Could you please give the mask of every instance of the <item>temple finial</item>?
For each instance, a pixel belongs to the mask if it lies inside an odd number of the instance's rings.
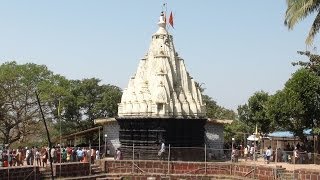
[[[157,32],[155,33],[158,34],[167,34],[166,25],[166,20],[165,13],[162,11],[160,15],[158,24],[159,28]]]

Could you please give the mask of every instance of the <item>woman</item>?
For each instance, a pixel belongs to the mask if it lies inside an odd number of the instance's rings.
[[[44,149],[43,147],[41,155],[42,159],[42,164],[43,168],[45,166],[47,166],[48,153],[45,147]]]

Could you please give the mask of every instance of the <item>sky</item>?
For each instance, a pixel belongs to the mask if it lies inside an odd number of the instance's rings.
[[[22,1],[16,0],[4,1],[0,0],[0,63],[15,61],[21,64],[29,62],[46,65],[53,72],[64,76],[69,79],[100,78],[104,84],[110,84],[125,88],[130,78],[136,71],[140,60],[148,50],[152,35],[158,28],[157,24],[164,0],[140,0],[136,1],[126,0],[58,0],[54,1],[42,0],[34,0]],[[293,31],[289,31],[284,25],[284,18],[286,7],[285,0],[276,0],[260,1],[252,0],[242,1],[194,0],[174,1],[167,0],[167,12],[173,12],[175,28],[168,31],[173,35],[176,50],[185,61],[189,73],[195,80],[203,84],[206,94],[210,96],[221,106],[235,110],[240,105],[246,103],[248,99],[254,92],[262,90],[272,94],[283,88],[284,84],[297,69],[290,64],[294,61],[306,59],[296,53],[297,50],[306,50],[305,39],[313,20],[311,16],[297,25]]]

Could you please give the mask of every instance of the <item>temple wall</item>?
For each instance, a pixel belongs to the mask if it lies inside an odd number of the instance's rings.
[[[115,153],[116,148],[120,147],[119,134],[120,127],[116,121],[109,123],[108,124],[104,126],[104,134],[107,134],[107,145],[109,151],[110,149],[110,155],[114,155]],[[104,153],[103,151],[102,153]]]
[[[205,142],[207,146],[207,152],[209,159],[214,159],[214,157],[222,157],[223,153],[224,141],[224,137],[223,133],[224,129],[224,125],[222,124],[209,123],[207,122],[205,126]]]

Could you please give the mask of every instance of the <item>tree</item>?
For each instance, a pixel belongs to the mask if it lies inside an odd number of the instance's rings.
[[[316,16],[311,27],[309,31],[309,33],[306,39],[306,44],[311,45],[313,42],[315,36],[318,32],[320,27],[320,15],[319,11],[320,5],[320,1],[308,0],[287,0],[287,8],[285,16],[285,20],[284,24],[290,29],[288,30],[292,30],[296,24],[304,19],[310,15],[316,12]]]
[[[203,101],[206,105],[206,109],[207,113],[206,114],[208,118],[217,119],[225,119],[234,120],[236,117],[236,113],[232,110],[227,109],[218,105],[217,104],[212,98],[207,95],[203,95],[202,100],[203,98]]]
[[[303,68],[293,74],[291,78],[287,81],[283,90],[278,92],[270,99],[268,107],[268,113],[271,119],[280,127],[284,129],[292,131],[295,135],[299,136],[303,140],[305,140],[305,136],[303,133],[303,129],[313,128],[311,129],[318,127],[320,123],[320,78],[313,72],[307,69]]]
[[[292,65],[294,66],[298,65],[313,72],[318,76],[320,76],[320,56],[316,54],[314,54],[309,51],[297,51],[298,54],[306,56],[309,58],[309,62],[297,61],[299,62],[293,62]]]
[[[62,122],[63,134],[73,133],[71,132],[79,131],[94,127],[94,119],[108,117],[115,117],[117,114],[117,104],[120,102],[122,93],[120,88],[112,85],[99,85],[101,80],[94,78],[89,79],[77,80],[71,81],[70,88],[70,94],[63,98],[62,105],[63,112],[61,116]]]
[[[269,97],[268,93],[261,91],[254,93],[249,99],[247,104],[241,105],[238,107],[238,111],[239,119],[242,122],[246,124],[250,127],[250,131],[253,132],[256,126],[260,129],[262,133],[267,133],[273,130],[273,124],[271,123],[271,119],[267,116],[266,106],[269,99]]]
[[[1,114],[0,119],[0,140],[4,143],[9,144],[13,143],[17,141],[23,141],[28,135],[35,134],[39,131],[39,116],[38,107],[34,91],[38,89],[40,83],[48,79],[52,76],[52,72],[48,70],[46,66],[29,63],[23,65],[19,65],[15,62],[8,62],[0,65],[0,110]]]

